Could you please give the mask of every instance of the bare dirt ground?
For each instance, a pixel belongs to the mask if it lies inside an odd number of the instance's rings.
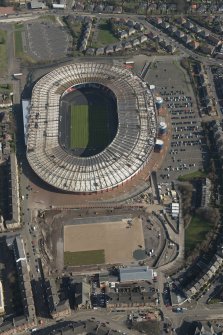
[[[117,209],[113,211],[102,209],[98,209],[96,213],[94,209],[90,210],[83,209],[76,211],[57,211],[53,210],[46,212],[45,217],[37,219],[40,227],[43,244],[44,242],[43,255],[47,254],[45,262],[54,272],[56,268],[60,272],[62,272],[64,268],[63,259],[64,248],[63,244],[64,236],[64,226],[71,225],[73,226],[82,224],[88,226],[88,229],[95,224],[103,225],[103,221],[105,226],[109,221],[113,226],[118,221],[126,220],[124,226],[127,226],[127,219],[132,218],[137,218],[144,212],[141,210],[130,209],[127,214],[125,209]],[[123,244],[125,247],[126,241],[133,243],[132,244],[132,248],[136,245],[137,249],[139,249],[136,242],[136,235],[139,234],[141,240],[138,244],[144,246],[144,239],[141,225],[135,235],[134,234],[139,224],[138,224],[132,228],[122,228],[123,236],[122,243],[118,242],[121,247],[118,253],[122,254]],[[115,250],[117,247],[116,241],[113,241],[114,246],[112,246]],[[85,246],[87,245],[86,238],[85,239]],[[130,238],[127,239],[128,233]],[[98,245],[97,247],[94,249],[98,249]],[[118,231],[119,234],[120,227]]]
[[[88,224],[79,224],[64,227],[64,251],[69,251],[73,252],[95,250],[105,250],[105,260],[107,264],[124,263],[135,263],[135,260],[133,256],[134,251],[140,248],[144,249],[144,239],[141,219],[133,219],[131,227],[127,222],[127,220]]]

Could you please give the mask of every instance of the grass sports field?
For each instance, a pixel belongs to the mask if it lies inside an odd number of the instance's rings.
[[[77,266],[84,265],[99,264],[103,264],[105,263],[105,259],[104,250],[89,250],[91,251],[71,252],[68,251],[64,253],[64,265],[67,266]]]
[[[70,142],[70,149],[81,148],[85,148],[87,147],[91,149],[96,148],[100,148],[106,146],[109,142],[111,134],[108,127],[108,111],[106,101],[100,98],[100,103],[94,100],[91,104],[87,105],[72,105],[70,110],[71,114]]]
[[[77,265],[104,264],[130,263],[129,264],[135,260],[134,255],[135,251],[139,249],[140,244],[144,250],[145,245],[144,242],[144,238],[141,219],[137,218],[133,219],[131,228],[126,229],[128,226],[127,219],[119,220],[110,222],[108,221],[104,221],[96,223],[83,223],[64,226],[64,265],[79,266]]]
[[[71,140],[70,147],[73,148],[84,148],[87,146],[89,139],[89,123],[88,106],[86,105],[78,105],[76,106],[72,105],[71,108],[71,131],[70,142]]]

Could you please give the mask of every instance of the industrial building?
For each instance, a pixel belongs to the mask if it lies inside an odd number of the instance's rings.
[[[24,244],[22,239],[20,235],[16,235],[18,236],[8,237],[7,240],[7,244],[10,249],[13,250],[15,260],[18,274],[19,278],[19,282],[20,288],[22,295],[22,301],[24,313],[24,316],[29,319],[33,321],[35,320],[35,311],[33,298],[31,286],[30,282],[30,278],[28,269],[28,265],[24,248]]]
[[[120,268],[119,271],[120,282],[123,283],[138,281],[147,281],[152,282],[154,278],[154,276],[153,269],[151,269],[147,266],[133,266],[135,267],[130,267]]]
[[[10,216],[9,220],[6,220],[6,225],[7,229],[12,229],[19,228],[21,223],[20,216],[20,206],[19,189],[18,170],[16,154],[11,152],[10,156],[9,165],[9,185],[10,183],[9,192],[11,193],[10,202],[11,200],[10,207]]]
[[[69,315],[71,313],[69,304],[68,300],[63,300],[62,302],[59,298],[59,296],[55,280],[54,278],[50,278],[50,279],[45,281],[45,287],[46,295],[49,311],[50,314],[53,319],[55,319]]]
[[[179,216],[179,203],[172,203],[171,206],[171,214],[172,218],[178,218]]]
[[[106,306],[108,308],[118,308],[139,307],[143,307],[151,305],[151,303],[155,303],[155,288],[150,285],[151,284],[146,281],[140,282],[140,284],[136,283],[117,283],[114,288],[109,290],[107,294],[108,298]]]
[[[95,320],[85,320],[87,321],[83,321],[73,322],[74,321],[60,322],[50,326],[35,331],[35,335],[80,335],[85,335],[89,334],[94,335],[107,335],[105,334],[114,335],[123,335],[126,333],[122,333],[120,330],[116,330],[109,328],[108,324],[99,323]]]
[[[17,272],[19,285],[21,296],[21,302],[23,309],[23,315],[18,316],[13,318],[12,321],[7,321],[3,322],[0,326],[0,334],[3,335],[17,334],[24,331],[29,328],[31,328],[36,325],[36,319],[35,310],[32,291],[30,280],[30,278],[23,241],[20,235],[13,236],[6,238],[6,242],[9,249],[13,251]]]

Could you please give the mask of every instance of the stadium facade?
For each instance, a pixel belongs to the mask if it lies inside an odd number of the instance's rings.
[[[125,183],[136,175],[148,163],[154,148],[157,127],[153,96],[146,83],[127,69],[122,67],[108,64],[90,63],[76,63],[55,69],[40,79],[35,85],[33,89],[26,130],[27,159],[32,168],[39,177],[52,186],[63,191],[78,193],[87,193],[107,191]],[[63,95],[79,85],[89,85],[90,83],[107,87],[113,92],[117,100],[118,127],[116,135],[110,144],[100,153],[87,157],[79,157],[65,150],[60,144],[59,138],[60,124],[60,102]]]

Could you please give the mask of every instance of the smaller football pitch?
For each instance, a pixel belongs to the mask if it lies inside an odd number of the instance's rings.
[[[102,264],[130,264],[136,262],[135,253],[138,250],[144,250],[145,248],[144,238],[141,219],[135,218],[132,222],[131,226],[129,226],[126,219],[108,222],[104,221],[96,223],[95,222],[89,223],[83,223],[64,226],[64,265],[67,266],[95,265]]]

